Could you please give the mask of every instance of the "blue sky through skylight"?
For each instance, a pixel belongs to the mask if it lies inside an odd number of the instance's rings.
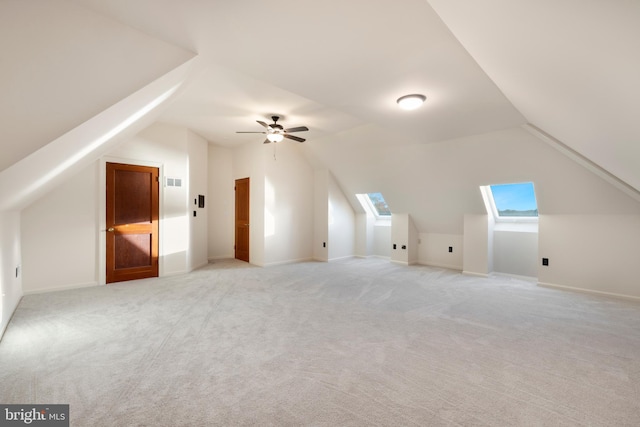
[[[391,216],[390,210],[382,194],[378,192],[379,193],[369,193],[367,194],[373,206],[376,210],[379,216]]]
[[[538,210],[533,183],[529,183],[507,184],[490,186],[495,205],[499,216],[521,216],[538,217]]]

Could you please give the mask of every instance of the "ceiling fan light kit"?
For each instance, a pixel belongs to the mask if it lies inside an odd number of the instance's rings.
[[[411,95],[406,95],[399,98],[397,102],[400,107],[405,110],[413,110],[418,108],[426,101],[426,96],[419,94],[409,94]]]
[[[284,139],[284,135],[279,133],[269,133],[268,135],[267,133],[267,138],[270,142],[274,142],[274,143],[282,141]]]
[[[258,120],[257,123],[264,127],[265,131],[260,132],[248,131],[240,131],[235,133],[252,133],[265,134],[266,136],[265,144],[273,142],[274,143],[282,141],[285,138],[304,143],[305,139],[289,134],[295,132],[308,131],[309,129],[305,126],[294,127],[285,129],[283,126],[277,123],[280,117],[276,115],[272,116],[273,124],[268,124]]]

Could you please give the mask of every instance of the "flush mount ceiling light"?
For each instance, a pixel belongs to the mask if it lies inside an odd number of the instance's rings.
[[[416,109],[422,105],[426,101],[426,96],[419,94],[409,94],[411,95],[406,95],[399,98],[397,102],[400,107],[405,110],[412,110]]]

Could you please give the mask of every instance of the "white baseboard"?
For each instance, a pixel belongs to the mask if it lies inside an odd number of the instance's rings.
[[[640,297],[601,291],[575,287],[546,283],[542,282],[538,282],[537,285],[543,287],[564,290],[597,295],[610,297],[629,300],[640,301]]]
[[[304,262],[314,261],[313,258],[301,258],[299,259],[289,260],[263,264],[262,267],[270,267],[282,265],[293,264],[297,263]]]
[[[394,260],[390,260],[390,262],[396,264],[406,266],[410,265],[409,264],[409,262]]]
[[[209,261],[207,260],[208,261],[195,266],[191,271],[194,271],[206,266],[209,264]]]
[[[230,255],[222,256],[217,256],[209,257],[208,260],[211,261],[227,260],[231,259],[235,259],[234,254],[228,254]]]
[[[488,278],[489,276],[489,275],[485,273],[481,273],[466,271],[463,270],[462,273],[464,275],[473,276],[477,277]]]
[[[331,262],[343,260],[356,258],[357,257],[353,255],[349,255],[349,256],[338,257],[329,259],[328,262]]]
[[[444,264],[427,262],[421,261],[416,262],[420,265],[437,268],[441,268],[462,272],[462,268],[460,266]]]
[[[538,281],[537,277],[528,276],[512,274],[508,273],[497,272],[493,272],[489,275],[492,276],[496,276],[501,277],[499,276],[505,277],[514,278],[519,280],[537,283]]]
[[[38,294],[68,290],[84,288],[90,287],[99,286],[98,281],[90,282],[62,286],[49,288],[40,288],[29,290],[23,291],[24,295]]]
[[[191,271],[185,270],[180,270],[178,271],[173,271],[168,273],[164,272],[161,276],[160,274],[159,277],[169,277],[182,275],[187,274]],[[150,278],[148,279],[152,279],[154,278]],[[144,280],[146,279],[141,279]]]
[[[389,261],[392,259],[388,256],[376,255],[354,255],[353,257],[361,259],[381,259]]]

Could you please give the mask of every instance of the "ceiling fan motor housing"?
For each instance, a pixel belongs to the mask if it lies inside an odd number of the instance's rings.
[[[297,132],[306,131],[310,130],[305,126],[302,126],[285,129],[283,126],[277,123],[280,118],[280,116],[272,116],[273,124],[268,124],[264,122],[258,120],[257,122],[264,127],[266,131],[260,132],[236,132],[239,133],[259,133],[266,134],[267,138],[263,143],[278,142],[283,140],[281,139],[287,138],[299,142],[304,142],[306,139],[295,136],[289,134],[292,132]]]

